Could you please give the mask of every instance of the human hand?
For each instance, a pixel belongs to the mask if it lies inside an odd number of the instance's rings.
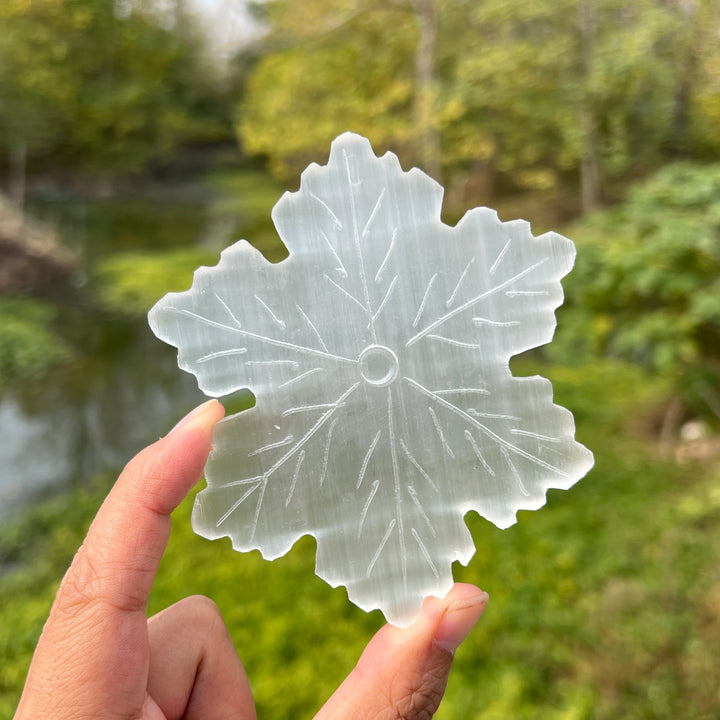
[[[214,399],[195,409],[164,438],[144,450],[127,465],[99,511],[62,582],[34,655],[15,720],[249,720],[256,717],[249,682],[216,605],[204,597],[188,597],[147,620],[146,601],[170,533],[170,514],[199,478],[210,449],[212,428],[225,412]],[[420,619],[403,631],[386,624],[372,639],[354,670],[316,716],[324,720],[339,718],[428,718],[435,712],[443,694],[455,649],[474,626],[487,602],[487,595],[471,585],[456,584],[445,599],[427,598]]]

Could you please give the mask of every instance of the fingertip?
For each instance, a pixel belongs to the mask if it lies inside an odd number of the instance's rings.
[[[172,435],[181,430],[185,431],[197,428],[209,430],[224,416],[225,410],[221,403],[216,399],[211,399],[193,409],[174,426],[168,434],[168,436]]]
[[[443,649],[453,654],[470,633],[483,613],[489,600],[489,595],[474,585],[461,583],[457,583],[440,603],[444,611],[434,633],[434,642]]]

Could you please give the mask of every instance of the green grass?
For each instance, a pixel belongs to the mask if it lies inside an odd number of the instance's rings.
[[[477,516],[467,517],[478,549],[468,568],[456,567],[456,579],[476,583],[488,591],[492,599],[479,626],[459,651],[439,718],[578,720],[711,719],[720,707],[720,666],[716,661],[720,638],[720,477],[717,465],[680,465],[658,457],[654,443],[640,434],[665,387],[622,365],[599,365],[579,368],[542,367],[555,384],[557,401],[576,412],[579,439],[595,451],[596,468],[570,492],[550,491],[547,506],[537,513],[521,512],[516,526],[501,532]],[[251,679],[260,717],[283,719],[309,717],[341,681],[382,619],[378,612],[367,615],[348,602],[344,589],[331,589],[314,575],[314,540],[303,538],[286,557],[268,564],[256,553],[234,554],[227,540],[209,542],[192,534],[189,523],[190,498],[174,514],[172,536],[150,600],[151,613],[191,593],[209,594],[220,606]],[[0,583],[0,717],[11,716],[32,651],[60,578],[109,484],[108,478],[91,488],[31,509],[26,516],[0,529],[0,552],[6,567]],[[517,374],[534,372],[527,361],[513,364]]]

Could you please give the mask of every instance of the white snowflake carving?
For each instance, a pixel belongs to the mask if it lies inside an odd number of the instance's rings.
[[[256,395],[256,407],[219,422],[206,470],[207,488],[198,495],[193,515],[194,530],[211,539],[229,535],[236,550],[259,549],[268,560],[284,555],[302,534],[317,538],[317,574],[331,585],[345,584],[351,600],[366,610],[380,607],[389,621],[403,627],[416,618],[425,595],[443,596],[452,586],[451,562],[469,562],[475,547],[462,517],[472,509],[503,529],[515,522],[517,510],[541,508],[548,488],[569,488],[592,467],[592,454],[575,440],[572,413],[552,403],[551,383],[541,377],[514,378],[508,368],[510,356],[550,341],[555,327],[554,311],[563,301],[560,279],[571,269],[576,251],[571,241],[553,232],[534,238],[526,221],[499,222],[495,211],[476,207],[453,228],[439,221],[443,189],[419,169],[403,172],[395,154],[376,157],[366,138],[347,133],[334,140],[327,166],[310,165],[302,175],[300,191],[283,195],[273,210],[273,220],[290,256],[274,265],[243,240],[224,250],[217,267],[197,269],[191,291],[166,295],[149,313],[155,335],[179,348],[179,367],[195,374],[204,393],[218,397],[246,387]]]

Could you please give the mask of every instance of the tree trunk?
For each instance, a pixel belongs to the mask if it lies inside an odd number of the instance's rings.
[[[690,114],[691,99],[698,61],[698,56],[701,51],[701,32],[700,23],[696,21],[696,15],[697,9],[696,0],[678,0],[677,7],[687,27],[687,42],[675,92],[672,124],[670,135],[670,147],[673,154],[678,157],[684,156],[686,152],[686,144]]]
[[[419,27],[420,32],[415,57],[415,77],[416,83],[413,116],[417,160],[422,169],[439,182],[442,182],[441,154],[439,134],[435,126],[434,109],[435,111],[434,94],[435,49],[437,41],[437,22],[435,0],[413,0],[412,5]]]

